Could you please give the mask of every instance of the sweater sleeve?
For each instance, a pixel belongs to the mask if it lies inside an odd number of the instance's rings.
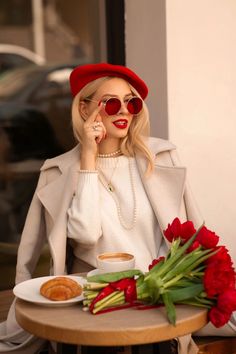
[[[68,210],[68,237],[88,248],[94,246],[102,234],[101,224],[100,209],[100,195],[99,190],[98,175],[97,171],[78,171],[79,175],[77,189],[72,201],[70,208]]]

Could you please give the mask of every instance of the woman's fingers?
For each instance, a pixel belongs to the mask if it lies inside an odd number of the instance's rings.
[[[106,130],[104,124],[102,123],[102,119],[100,114],[99,113],[102,107],[102,104],[100,104],[98,108],[96,108],[92,114],[88,117],[84,124],[85,130],[87,130],[88,133],[92,131],[92,134],[95,138],[97,144],[98,144],[105,138],[106,134]]]
[[[101,126],[103,130],[103,135],[101,140],[105,139],[106,137],[106,129],[103,123],[104,122],[101,122]]]
[[[99,113],[102,108],[103,104],[101,102],[98,107],[94,110],[90,116],[89,115],[85,122],[85,124],[89,124],[87,125],[91,124],[97,120],[97,121],[101,121],[101,117],[100,117]]]
[[[92,143],[93,145],[92,141],[97,144],[98,144],[105,138],[106,134],[106,130],[102,122],[102,119],[100,114],[99,113],[102,108],[102,102],[92,113],[86,120],[84,123],[84,142],[87,145]]]
[[[100,122],[98,122],[96,121],[89,125],[86,124],[84,127],[84,144],[87,140],[87,143],[91,143],[96,141],[96,143],[98,143],[103,139],[104,135],[104,128],[102,127]]]
[[[106,136],[106,131],[105,127],[102,122],[103,121],[98,122],[97,120],[94,124],[95,124],[94,130],[99,131],[99,133],[100,133],[96,139],[97,144],[99,144]]]
[[[102,128],[100,127],[98,122],[93,122],[92,124],[88,125],[87,124],[84,126],[84,130],[85,134],[88,138],[93,137],[97,137],[101,134],[102,130]]]

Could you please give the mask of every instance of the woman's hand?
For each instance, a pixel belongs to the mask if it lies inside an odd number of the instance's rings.
[[[102,102],[86,120],[84,124],[82,133],[81,150],[81,169],[89,169],[87,170],[95,169],[96,156],[98,152],[98,144],[104,139],[106,134],[106,130],[102,122],[101,117],[99,113],[102,107]]]

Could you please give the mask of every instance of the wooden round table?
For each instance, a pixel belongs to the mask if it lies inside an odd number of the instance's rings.
[[[132,308],[96,315],[83,311],[82,304],[75,304],[71,306],[61,307],[47,307],[38,305],[17,299],[16,304],[16,317],[19,324],[27,331],[39,337],[58,342],[89,346],[125,346],[165,341],[180,336],[194,332],[207,324],[207,310],[195,307],[181,305],[176,306],[177,320],[176,326],[170,325],[167,319],[164,307],[145,310],[140,310]]]

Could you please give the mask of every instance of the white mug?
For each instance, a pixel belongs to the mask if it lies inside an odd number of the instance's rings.
[[[128,253],[120,252],[106,252],[108,253],[99,254],[97,257],[97,265],[98,269],[103,273],[106,272],[114,272],[123,271],[125,270],[134,269],[135,263],[135,259],[134,255]]]

